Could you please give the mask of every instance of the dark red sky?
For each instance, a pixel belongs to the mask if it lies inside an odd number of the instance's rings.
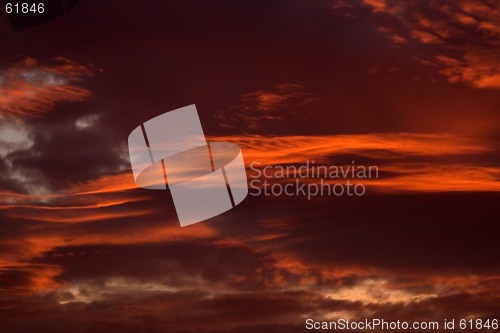
[[[82,0],[76,8],[60,18],[30,30],[12,33],[4,16],[0,16],[0,328],[1,332],[303,332],[305,318],[323,319],[380,317],[390,320],[442,320],[446,318],[498,318],[500,308],[499,221],[500,181],[500,41],[499,1],[405,1],[375,0],[353,1],[114,1]],[[264,165],[302,164],[311,159],[327,165],[358,164],[379,166],[380,178],[366,181],[367,193],[364,197],[250,197],[230,212],[190,227],[180,228],[169,192],[139,190],[133,182],[127,150],[127,137],[135,127],[154,116],[189,104],[196,104],[208,140],[236,142],[241,146],[247,166],[256,161]]]

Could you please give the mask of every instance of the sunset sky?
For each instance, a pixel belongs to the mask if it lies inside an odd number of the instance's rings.
[[[61,18],[14,34],[3,11],[0,16],[0,332],[159,332],[256,333],[305,332],[305,320],[384,318],[388,320],[443,320],[447,318],[500,318],[500,50],[500,1],[484,0],[349,0],[234,0],[152,1],[84,0]],[[320,196],[309,199],[299,196],[249,196],[233,210],[203,222],[181,229],[170,192],[139,189],[133,180],[126,141],[131,130],[159,114],[195,103],[208,141],[230,141],[241,146],[249,176],[252,161],[262,166],[303,165],[309,160],[321,165],[375,165],[380,177],[365,180],[365,196]]]

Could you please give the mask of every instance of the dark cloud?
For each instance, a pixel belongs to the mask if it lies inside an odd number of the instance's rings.
[[[265,285],[273,282],[272,268],[273,260],[270,254],[256,252],[242,245],[218,244],[216,240],[193,239],[189,240],[166,242],[158,244],[136,245],[117,245],[83,246],[59,248],[49,251],[36,261],[65,267],[65,271],[59,278],[68,281],[104,281],[109,278],[116,277],[124,277],[142,282],[154,281],[177,288],[194,288],[200,283],[224,286],[226,288],[238,288],[247,289]]]
[[[354,302],[332,300],[317,294],[300,291],[254,295],[234,295],[221,293],[213,297],[201,290],[175,292],[159,292],[138,297],[131,294],[118,294],[105,301],[98,301],[91,303],[73,303],[59,304],[54,294],[50,294],[29,298],[3,298],[0,304],[2,308],[2,325],[10,332],[20,332],[34,328],[39,332],[62,332],[69,329],[75,332],[132,332],[136,331],[159,332],[167,330],[174,332],[251,332],[257,330],[264,332],[302,332],[305,327],[305,319],[310,316],[319,320],[328,320],[323,314],[347,311],[358,311],[362,309],[361,304]],[[497,307],[494,297],[458,294],[400,306],[388,303],[372,304],[364,307],[367,318],[386,318],[386,320],[396,320],[403,318],[408,321],[419,320],[438,320],[443,323],[441,315],[445,314],[447,318],[459,318],[468,314],[461,309],[464,304],[475,304],[469,309],[485,318],[492,315]],[[13,321],[20,315],[31,315],[30,321],[17,322]],[[435,309],[449,309],[444,314]],[[364,319],[360,317],[350,317],[351,320]],[[53,320],[50,324],[46,321],[47,317]]]
[[[113,133],[111,129],[98,124],[84,128],[79,128],[77,124],[78,118],[71,121],[66,121],[37,124],[31,134],[33,144],[29,149],[12,152],[8,157],[11,161],[13,169],[28,172],[36,171],[41,174],[44,180],[54,188],[59,188],[63,186],[67,186],[69,182],[82,182],[97,178],[103,175],[112,174],[128,166],[125,147]]]

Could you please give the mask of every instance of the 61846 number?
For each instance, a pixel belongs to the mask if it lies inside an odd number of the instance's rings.
[[[43,14],[45,10],[45,8],[44,3],[35,3],[31,4],[27,3],[6,3],[5,8],[6,13],[9,14],[13,13],[16,14],[21,14],[36,13]]]

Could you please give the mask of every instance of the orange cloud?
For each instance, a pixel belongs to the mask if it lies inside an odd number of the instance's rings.
[[[224,141],[235,142],[243,148],[244,157],[248,167],[253,162],[258,162],[261,168],[270,165],[304,164],[313,161],[317,165],[325,164],[337,165],[335,161],[343,155],[348,155],[357,163],[354,159],[371,161],[380,171],[380,177],[364,181],[377,191],[387,192],[412,191],[500,191],[500,184],[497,179],[500,172],[500,167],[494,165],[482,164],[481,159],[472,164],[470,156],[492,156],[497,153],[495,143],[475,138],[459,137],[448,134],[426,134],[392,133],[390,134],[372,134],[325,136],[289,136],[272,138],[256,136],[211,137],[208,141]],[[49,222],[80,223],[134,216],[146,216],[154,212],[149,208],[139,210],[131,204],[141,201],[147,201],[154,197],[154,191],[139,197],[131,191],[137,188],[129,171],[120,174],[106,176],[84,183],[73,185],[57,194],[33,195],[25,195],[13,192],[0,192],[0,209],[11,217]],[[339,179],[326,179],[326,182],[335,182]],[[309,182],[318,181],[310,178]],[[411,158],[411,162],[404,159]]]
[[[219,125],[225,128],[241,128],[241,124],[245,122],[245,127],[254,130],[264,128],[267,126],[271,126],[291,115],[300,112],[304,112],[316,99],[303,85],[292,83],[283,83],[275,86],[269,89],[265,89],[245,94],[241,98],[241,104],[232,107],[236,112],[225,113],[220,111],[216,115],[220,120]]]
[[[78,64],[65,58],[57,58],[51,61],[41,63],[33,58],[27,58],[22,61],[8,68],[0,69],[0,118],[8,115],[18,117],[37,117],[47,112],[54,107],[55,104],[62,102],[71,102],[80,101],[90,96],[90,91],[76,84],[82,79],[92,75],[92,71],[86,67]]]
[[[50,290],[59,287],[59,283],[55,282],[55,278],[62,272],[62,267],[55,265],[34,264],[12,263],[4,263],[0,262],[0,292],[20,294],[28,294],[45,290]]]
[[[364,0],[363,5],[370,7],[375,15],[390,15],[399,21],[404,31],[395,32],[393,28],[383,27],[380,31],[388,35],[395,45],[401,44],[401,39],[393,37],[398,35],[403,39],[407,36],[424,44],[441,44],[441,54],[436,57],[433,62],[444,68],[439,72],[448,78],[449,82],[456,83],[462,82],[477,88],[500,88],[500,61],[498,55],[500,50],[497,41],[500,37],[500,24],[498,18],[500,14],[500,7],[470,0],[436,2],[422,1],[410,2],[400,0],[396,1],[380,0]]]
[[[496,54],[492,54],[481,50],[469,50],[464,56],[462,60],[446,56],[437,56],[436,61],[446,67],[439,72],[447,76],[449,81],[454,83],[465,82],[477,88],[500,88],[500,72],[496,72],[500,63]]]
[[[500,191],[500,183],[498,182],[499,166],[483,165],[479,159],[476,163],[470,163],[470,156],[479,155],[495,156],[498,152],[495,143],[483,139],[460,137],[448,134],[425,134],[391,133],[389,134],[370,134],[327,136],[294,136],[270,138],[259,136],[227,137],[222,138],[214,137],[210,139],[216,141],[222,140],[236,142],[242,147],[247,165],[255,161],[260,162],[260,168],[269,165],[304,164],[308,161],[314,161],[317,165],[323,163],[334,164],[338,156],[353,155],[352,159],[367,159],[377,161],[381,176],[377,179],[368,179],[365,183],[373,185],[376,190],[384,192],[417,191],[429,192],[440,191]],[[391,173],[392,177],[384,178],[383,173]],[[413,162],[406,162],[405,158],[411,158]],[[339,181],[335,179],[326,181]]]
[[[160,242],[165,240],[214,237],[215,231],[206,224],[201,224],[188,228],[180,228],[177,221],[168,216],[168,205],[160,206],[166,210],[157,209],[154,205],[148,204],[154,196],[154,191],[147,191],[148,196],[131,190],[136,189],[130,169],[121,174],[105,176],[83,183],[77,183],[58,193],[51,193],[40,195],[29,195],[6,191],[0,192],[0,210],[7,219],[28,221],[37,225],[36,230],[45,230],[42,234],[24,235],[12,238],[8,244],[3,244],[14,249],[11,254],[3,253],[6,266],[26,261],[58,247],[94,244],[130,244]],[[128,228],[121,228],[117,230],[101,230],[97,228],[82,234],[66,229],[65,226],[80,224],[89,224],[123,219],[136,218],[139,222],[142,218],[159,222],[143,224],[139,223],[133,227],[133,231]],[[138,202],[146,206],[137,206]],[[48,224],[58,225],[52,228]]]

